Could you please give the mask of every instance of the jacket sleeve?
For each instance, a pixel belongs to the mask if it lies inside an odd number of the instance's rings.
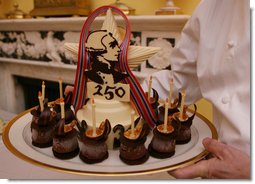
[[[184,27],[179,40],[176,45],[172,52],[170,60],[171,60],[171,66],[173,74],[175,88],[174,91],[175,95],[185,89],[186,93],[185,103],[189,104],[193,104],[198,100],[202,98],[202,96],[199,85],[197,74],[197,59],[199,46],[200,34],[200,17],[208,6],[209,5],[205,4],[209,2],[202,0]],[[153,74],[153,80],[152,84],[153,88],[157,90],[159,94],[160,98],[164,99],[168,97],[169,93],[169,83],[171,75],[169,70],[163,70]],[[145,91],[148,89],[148,79],[146,79],[142,86]]]
[[[199,10],[199,6],[194,12],[192,16],[188,21],[184,27],[183,31],[182,31],[180,39],[174,49],[171,56],[171,67],[173,72],[174,84],[178,91],[186,90],[186,96],[185,101],[188,105],[194,103],[202,97],[201,91],[200,90],[199,83],[197,75],[197,60],[199,43],[200,37],[199,38],[200,32]]]

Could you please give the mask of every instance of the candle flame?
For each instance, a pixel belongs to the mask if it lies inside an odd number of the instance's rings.
[[[42,85],[45,85],[45,83],[46,82],[42,81]]]
[[[151,75],[149,80],[152,81],[152,77]]]
[[[39,97],[43,96],[42,95],[41,91],[39,91],[38,94]]]
[[[169,98],[166,98],[166,102],[167,104],[169,100],[167,99]]]

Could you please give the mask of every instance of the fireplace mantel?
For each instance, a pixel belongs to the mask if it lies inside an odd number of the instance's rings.
[[[63,82],[73,84],[75,79],[76,59],[67,51],[65,51],[63,46],[65,42],[79,42],[79,35],[86,17],[74,17],[72,18],[53,18],[33,19],[11,20],[0,20],[0,77],[2,80],[0,83],[0,109],[14,113],[18,113],[24,110],[24,99],[22,99],[22,93],[21,88],[15,79],[15,76],[29,77],[43,80],[56,81],[61,77]],[[145,61],[140,67],[139,70],[134,72],[141,82],[147,75],[164,68],[153,67],[157,61],[162,62],[163,58],[168,57],[172,47],[174,47],[179,38],[182,29],[189,17],[188,15],[174,15],[172,16],[129,16],[132,33],[131,43],[135,45],[152,46],[157,46],[162,47],[162,53],[149,61]],[[99,29],[104,19],[103,17],[98,17],[93,24],[93,29]],[[116,17],[117,24],[121,24],[121,17]]]
[[[47,31],[51,30],[52,31],[80,31],[84,22],[86,19],[86,17],[75,17],[73,18],[48,18],[28,19],[24,19],[0,20],[0,31],[32,31],[36,30]],[[132,31],[178,31],[182,30],[184,25],[189,18],[189,15],[173,15],[169,16],[159,15],[155,16],[128,16],[130,23]],[[97,17],[94,23],[95,28],[99,28],[105,17]],[[121,17],[115,17],[117,23],[121,21]]]

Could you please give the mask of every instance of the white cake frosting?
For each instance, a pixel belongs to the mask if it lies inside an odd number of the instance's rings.
[[[113,100],[111,100],[95,99],[95,103],[96,105],[95,109],[96,121],[96,125],[98,128],[102,121],[106,119],[110,120],[111,125],[111,129],[112,129],[118,124],[119,124],[123,125],[126,130],[131,124],[131,110],[133,110],[133,107],[132,107],[130,102],[124,102]],[[83,120],[85,120],[88,126],[91,127],[93,126],[92,121],[92,104],[90,99],[85,106],[77,111],[76,117],[80,123]],[[109,149],[112,149],[113,147],[114,134],[112,130],[108,137],[107,144]],[[139,116],[137,115],[134,117],[136,118]]]

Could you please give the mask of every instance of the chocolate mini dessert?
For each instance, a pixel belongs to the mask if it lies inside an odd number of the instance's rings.
[[[37,147],[43,148],[52,146],[53,135],[56,124],[55,117],[55,113],[51,111],[48,105],[48,100],[46,99],[44,100],[43,111],[41,111],[41,107],[39,105],[37,109],[33,109],[31,112],[32,116],[33,115],[31,124],[32,140],[32,144]]]
[[[80,142],[80,152],[79,156],[82,161],[89,164],[99,163],[108,158],[109,155],[108,150],[107,144],[105,142],[111,130],[111,126],[109,120],[106,119],[105,121],[100,124],[99,128],[96,128],[96,131],[94,136],[93,133],[93,129],[87,129],[87,123],[83,120],[81,123],[81,125],[77,124],[79,131],[78,137]]]
[[[141,164],[147,161],[149,157],[148,151],[147,150],[144,144],[150,131],[150,128],[140,117],[136,119],[135,123],[135,127],[132,133],[132,128],[127,130],[128,131],[123,132],[120,138],[120,143],[121,141],[120,148],[120,154],[119,156],[121,160],[125,163],[129,165],[136,165]]]
[[[179,112],[179,109],[178,108],[180,107],[182,96],[180,92],[178,98],[174,99],[173,103],[171,102],[168,108],[168,116],[172,116],[174,113]],[[164,121],[164,118],[165,106],[163,105],[159,107],[158,110],[159,111],[158,118],[159,122],[162,122]],[[157,124],[159,125],[161,123]]]
[[[80,151],[77,138],[77,132],[75,128],[74,128],[77,123],[77,121],[75,120],[68,124],[65,123],[65,119],[63,117],[58,123],[55,130],[53,138],[53,145],[52,150],[55,157],[62,159],[69,159],[75,157],[79,152]]]
[[[153,129],[153,137],[149,145],[148,150],[150,155],[156,158],[161,158],[159,159],[168,158],[174,155],[175,153],[175,142],[176,132],[173,126],[169,124],[167,124],[165,131],[164,128],[164,124],[161,124],[159,125]]]
[[[187,108],[187,106],[184,107],[183,117],[181,119],[181,114],[182,113],[178,112],[173,115],[173,119],[172,123],[174,127],[177,126],[175,127],[179,126],[179,130],[177,134],[176,140],[176,144],[184,144],[188,143],[191,139],[191,126],[197,110],[197,107],[194,103],[194,110],[195,108],[193,115],[189,117],[186,112]]]
[[[72,94],[73,93],[67,93],[69,94],[64,97],[65,108],[64,106],[65,112],[65,123],[67,124],[71,122],[76,119],[75,115],[71,108]],[[64,100],[62,99],[64,98],[60,99],[60,98],[56,100],[53,105],[53,111],[55,111],[57,115],[56,116],[56,120],[57,122],[60,121],[61,117],[61,114],[60,101]]]

